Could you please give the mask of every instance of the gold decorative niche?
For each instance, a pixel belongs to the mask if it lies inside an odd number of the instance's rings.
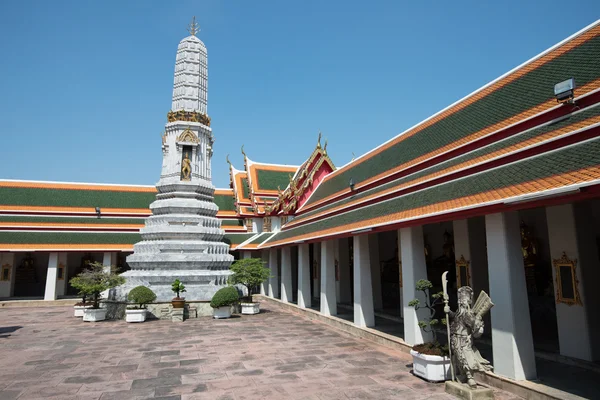
[[[461,255],[460,259],[456,260],[456,274],[457,288],[464,286],[471,286],[470,267],[469,269],[470,261],[466,260],[462,254]]]
[[[11,277],[11,272],[12,266],[9,264],[3,264],[1,270],[0,281],[10,281]]]
[[[566,252],[563,252],[561,259],[553,259],[553,263],[556,275],[556,303],[564,303],[570,305],[582,305],[581,299],[578,289],[578,282],[576,270],[577,260],[572,260],[567,257]]]

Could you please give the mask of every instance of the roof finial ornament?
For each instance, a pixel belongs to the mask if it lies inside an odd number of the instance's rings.
[[[319,129],[318,139],[317,148],[320,149],[321,147],[321,140],[322,134],[320,130]]]
[[[195,16],[194,16],[191,23],[190,24],[187,29],[190,34],[194,36],[200,31],[199,26],[196,22]]]
[[[327,145],[328,143],[326,138],[325,140],[323,150],[326,155],[327,153]]]
[[[351,162],[355,160],[355,155],[353,151],[352,153],[352,158]]]
[[[229,159],[229,155],[228,153],[226,157],[226,161],[231,169],[232,165],[232,164],[230,160]]]
[[[241,146],[241,151],[245,159],[246,158],[247,158],[246,154],[244,150],[244,145]]]

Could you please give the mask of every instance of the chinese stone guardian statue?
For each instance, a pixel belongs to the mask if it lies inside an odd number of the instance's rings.
[[[477,387],[476,383],[472,376],[475,371],[488,371],[492,369],[490,362],[483,358],[477,349],[473,344],[473,339],[481,336],[483,332],[484,326],[483,317],[494,305],[488,295],[483,290],[473,306],[473,289],[468,286],[463,286],[458,289],[458,308],[456,312],[452,312],[448,305],[445,306],[444,311],[449,317],[450,324],[449,328],[450,334],[450,339],[451,361],[459,381],[463,383],[467,383],[469,387],[473,388]]]

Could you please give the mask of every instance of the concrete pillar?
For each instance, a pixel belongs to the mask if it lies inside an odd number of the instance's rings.
[[[594,340],[593,329],[594,319],[597,319],[597,308],[600,304],[592,301],[594,294],[597,290],[598,277],[592,275],[597,274],[598,268],[597,246],[594,239],[592,213],[590,208],[587,213],[578,211],[584,211],[588,204],[566,204],[558,206],[548,207],[546,210],[551,261],[560,259],[564,252],[568,259],[577,261],[575,269],[578,287],[581,304],[568,304],[561,302],[556,303],[556,310],[559,340],[560,354],[566,356],[589,361],[594,361],[598,359],[598,351],[594,352]],[[552,264],[552,268],[555,296],[558,292],[556,268]],[[584,283],[590,280],[595,281],[594,290],[588,292]]]
[[[250,251],[242,251],[242,259],[247,259],[252,258],[252,252]]]
[[[44,300],[48,301],[57,300],[57,277],[58,261],[59,257],[57,252],[51,252],[49,255],[46,283],[45,289]]]
[[[403,285],[402,262],[402,255],[401,234],[401,230],[397,230],[397,242],[399,269],[399,289],[400,311],[400,317],[404,319],[404,306],[403,297],[404,293],[403,289]]]
[[[417,298],[422,302],[425,300],[421,292],[417,293],[415,286],[417,281],[421,279],[427,279],[427,272],[424,251],[423,229],[422,226],[405,228],[400,229],[400,236],[401,260],[403,280],[403,304],[404,326],[404,341],[411,345],[419,344],[428,341],[432,339],[431,333],[426,333],[422,331],[418,324],[419,319],[424,319],[430,313],[425,309],[417,310],[407,305],[410,301]]]
[[[269,297],[275,298],[279,298],[279,282],[277,256],[277,249],[271,248],[269,251],[269,267],[271,274],[271,278],[269,279],[268,292]]]
[[[298,249],[298,306],[301,308],[311,308],[310,272],[311,264],[309,254],[309,244],[299,244]]]
[[[313,280],[313,293],[316,298],[320,297],[320,281],[321,261],[320,257],[321,257],[321,243],[313,243],[313,256],[312,265],[314,269]]]
[[[323,315],[337,315],[337,308],[335,272],[334,241],[331,240],[321,242],[321,283],[320,310]]]
[[[261,258],[263,262],[266,267],[269,267],[269,250],[262,250],[261,253]],[[268,284],[269,280],[268,278],[265,282],[261,283],[260,288],[260,293],[263,295],[268,295]]]
[[[490,296],[495,305],[491,310],[493,363],[495,373],[517,380],[530,380],[536,378],[536,369],[525,277],[518,216],[517,211],[485,215],[489,273]]]
[[[281,300],[284,302],[288,302],[292,300],[292,276],[291,253],[291,247],[283,247],[281,250]]]
[[[105,266],[105,270],[109,272],[110,272],[111,268],[109,267],[114,266],[116,267],[117,263],[117,253],[115,252],[104,252],[103,257],[103,265]]]
[[[369,241],[370,267],[371,265],[371,279],[373,287],[373,304],[375,309],[382,309],[383,307],[382,295],[381,274],[381,269],[379,251],[379,240],[377,232],[372,234],[368,235]]]
[[[15,277],[16,267],[14,262],[15,258],[15,253],[0,253],[0,297],[12,297],[14,294]]]
[[[367,327],[375,325],[371,276],[371,270],[369,250],[369,239],[368,235],[354,236],[354,323],[360,327]]]
[[[350,262],[348,238],[338,239],[338,255],[339,281],[339,302],[347,304],[351,303],[351,293],[352,289],[350,276],[351,270],[349,263]]]

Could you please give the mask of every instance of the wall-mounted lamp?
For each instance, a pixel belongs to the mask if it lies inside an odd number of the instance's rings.
[[[576,86],[575,83],[574,78],[571,78],[556,84],[554,87],[554,93],[558,103],[567,103],[574,104],[574,90]]]
[[[349,186],[351,191],[354,191],[355,183],[352,177],[351,177],[349,181]]]
[[[95,211],[97,215],[97,218],[101,218],[101,208],[99,207],[95,207]]]

